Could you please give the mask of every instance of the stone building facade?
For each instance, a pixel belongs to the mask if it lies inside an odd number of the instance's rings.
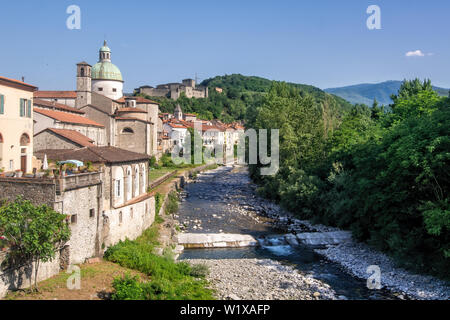
[[[43,150],[48,149],[75,149],[77,148],[94,146],[95,141],[89,138],[74,130],[60,129],[48,128],[35,135],[34,140],[34,147],[35,151]]]
[[[70,150],[46,150],[35,154],[41,160],[46,154],[49,160],[59,161],[76,159],[84,162],[91,161],[97,170],[89,173],[81,173],[53,178],[10,178],[0,177],[0,199],[12,201],[21,196],[36,205],[44,204],[67,216],[67,221],[70,225],[71,237],[52,262],[45,264],[38,275],[38,279],[42,280],[58,273],[61,267],[66,267],[71,264],[80,264],[85,262],[87,258],[101,256],[106,249],[121,240],[137,238],[145,230],[151,226],[155,218],[155,200],[153,194],[148,193],[148,155],[131,152],[111,147],[93,147]],[[8,289],[15,289],[28,285],[23,282],[23,275],[19,270],[0,270],[0,298]]]
[[[187,98],[207,98],[209,94],[208,92],[208,88],[203,86],[197,86],[195,80],[191,79],[184,79],[181,83],[177,83],[159,84],[156,88],[149,86],[143,86],[139,88],[135,89],[135,93],[144,94],[153,97],[167,97],[171,99],[176,100],[184,93]]]

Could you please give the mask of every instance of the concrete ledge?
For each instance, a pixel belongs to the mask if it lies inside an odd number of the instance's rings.
[[[184,246],[186,248],[233,248],[244,247],[257,246],[258,244],[257,240],[250,235],[232,234],[206,234],[184,233],[177,236],[179,244]]]
[[[299,241],[304,244],[314,246],[332,245],[336,245],[341,243],[348,242],[352,241],[352,236],[351,232],[345,231],[337,231],[333,232],[327,232],[305,233],[298,233],[296,236]]]

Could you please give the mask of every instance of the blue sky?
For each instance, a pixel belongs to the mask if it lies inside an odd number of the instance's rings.
[[[130,0],[126,1],[44,0],[37,1],[23,0],[19,2],[0,1],[0,33],[2,41],[0,53],[0,75],[18,79],[25,75],[26,81],[36,85],[42,90],[75,90],[75,64],[83,60],[95,65],[98,59],[98,52],[105,36],[112,51],[112,60],[122,71],[125,82],[125,91],[130,92],[137,86],[179,81],[197,74],[200,80],[219,75],[238,73],[265,77],[270,79],[309,84],[324,88],[362,83],[418,77],[431,79],[434,85],[450,88],[450,18],[450,0],[419,1],[415,0],[373,1],[357,0],[292,0],[264,1],[247,0],[205,1],[201,0],[179,1]],[[370,30],[366,27],[367,7],[374,4],[381,8],[382,30]],[[81,30],[66,29],[67,7],[74,4],[81,8]],[[424,56],[406,57],[406,52],[420,50]]]

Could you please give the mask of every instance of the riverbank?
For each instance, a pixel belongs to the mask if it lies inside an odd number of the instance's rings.
[[[276,261],[267,259],[240,259],[196,260],[184,260],[194,265],[198,264],[208,266],[210,273],[206,278],[216,293],[216,297],[221,300],[319,300],[323,299],[328,300],[334,300],[338,299],[334,291],[326,284],[313,278],[299,273],[295,268],[284,265]]]
[[[341,232],[341,230],[321,225],[314,225],[309,222],[296,219],[294,215],[284,210],[272,202],[259,198],[256,194],[256,186],[250,181],[246,169],[237,167],[226,169],[222,167],[201,175],[202,180],[185,189],[186,197],[183,201],[179,216],[180,223],[183,229],[190,233],[233,233],[250,234],[256,237],[275,231],[285,237],[297,237],[300,243],[303,237],[307,232],[320,237],[325,233]],[[351,240],[341,244],[337,238],[335,243],[323,245],[319,248],[310,248],[317,254],[327,261],[346,273],[358,278],[362,286],[366,287],[366,282],[371,273],[367,273],[367,266],[377,265],[381,272],[381,283],[383,290],[371,290],[366,297],[371,298],[384,299],[383,295],[378,293],[387,289],[392,293],[389,295],[401,299],[450,299],[450,289],[448,283],[430,276],[413,274],[403,269],[396,267],[392,260],[384,254],[372,250],[368,245]],[[234,280],[228,277],[226,270],[238,272],[239,268],[229,265],[225,266],[218,263],[216,267],[213,263],[211,278],[218,283]],[[289,244],[281,248],[287,257],[297,250]],[[245,263],[241,264],[235,261],[236,266],[242,266],[241,272],[245,272]],[[218,287],[219,291],[228,289],[235,290],[231,287]],[[253,283],[252,274],[248,274],[249,280]]]

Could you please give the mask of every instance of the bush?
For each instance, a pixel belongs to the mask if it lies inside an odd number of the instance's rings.
[[[112,300],[145,300],[144,291],[139,281],[139,277],[131,277],[128,273],[122,278],[115,278],[113,282],[113,286],[114,292],[111,297]]]
[[[164,196],[158,192],[155,196],[155,206],[156,214],[158,215],[162,206],[164,200]]]
[[[204,264],[196,264],[191,267],[190,275],[197,278],[204,278],[209,275],[210,272],[208,266]]]
[[[157,166],[157,161],[155,156],[152,156],[149,160],[149,167],[151,168],[155,168],[156,164]]]
[[[212,291],[207,288],[207,282],[204,280],[199,280],[192,276],[192,270],[190,265],[184,262],[175,262],[170,258],[158,256],[152,253],[157,245],[157,226],[148,230],[140,237],[134,241],[127,240],[120,242],[114,246],[110,247],[105,253],[105,259],[118,264],[124,267],[136,270],[147,275],[151,278],[151,282],[140,283],[138,279],[127,276],[115,279],[113,285],[114,288],[113,299],[122,300],[130,299],[135,300],[145,299],[150,300],[168,299],[173,300],[177,299],[186,300],[198,299],[205,300],[213,299]]]
[[[178,195],[175,191],[173,191],[169,193],[168,198],[166,205],[165,212],[167,215],[176,213],[178,211],[179,203],[178,205],[179,200]]]

